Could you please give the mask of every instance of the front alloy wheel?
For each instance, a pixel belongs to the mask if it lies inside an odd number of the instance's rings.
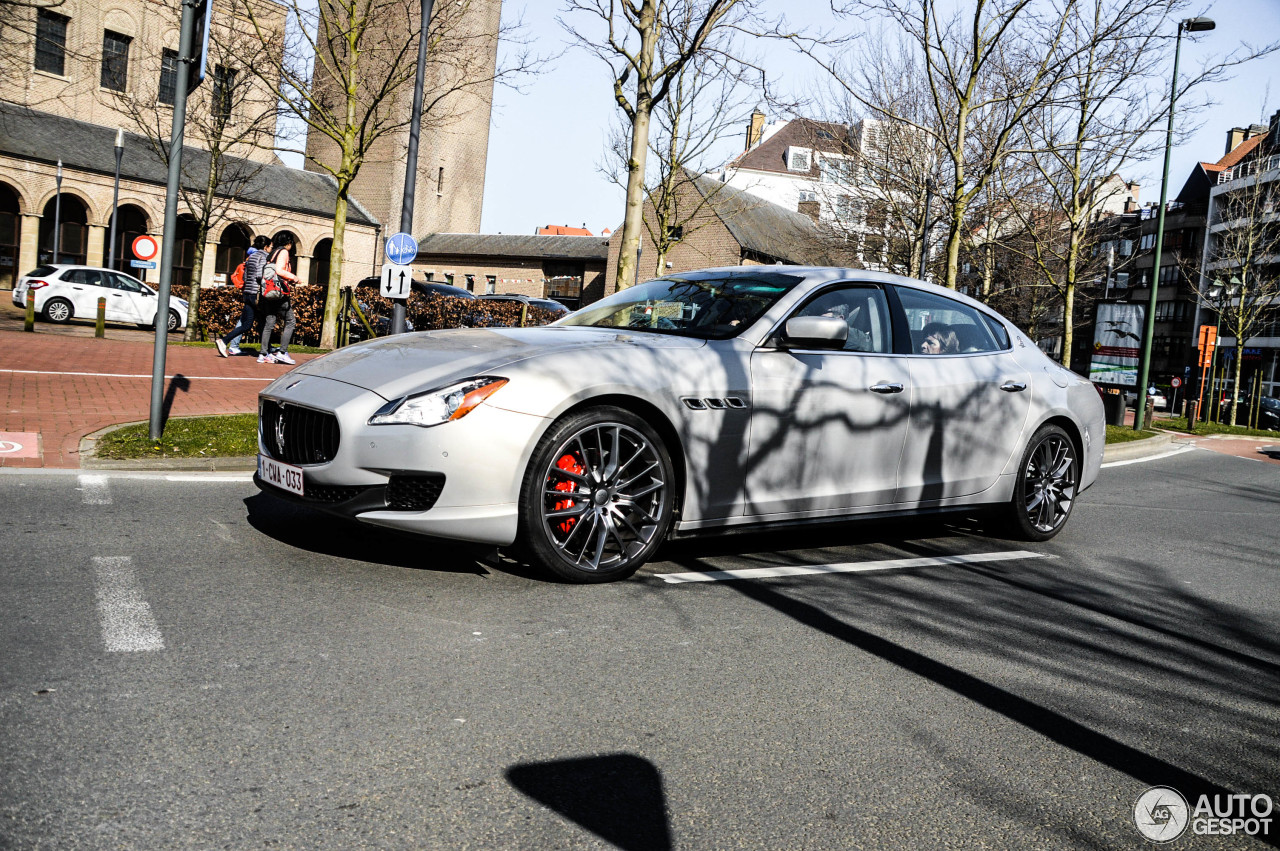
[[[578,414],[554,426],[535,451],[525,483],[521,504],[522,540],[534,559],[562,578],[585,583],[611,581],[631,575],[650,557],[665,537],[672,517],[673,475],[670,459],[658,435],[640,418],[621,408],[600,408]]]
[[[1070,515],[1078,489],[1079,475],[1079,461],[1070,438],[1062,429],[1055,426],[1045,426],[1034,435],[1025,452],[1010,510],[1014,532],[1022,539],[1034,541],[1048,540],[1060,532]]]

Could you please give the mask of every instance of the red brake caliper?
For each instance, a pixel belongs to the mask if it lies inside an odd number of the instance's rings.
[[[584,469],[572,454],[565,454],[558,459],[556,463],[557,468],[576,475],[583,475]],[[573,492],[577,489],[573,481],[565,480],[558,483],[553,488],[558,491]],[[558,525],[560,530],[567,535],[576,523],[576,518],[568,517]],[[558,511],[572,507],[575,503],[572,499],[555,502],[553,510]]]

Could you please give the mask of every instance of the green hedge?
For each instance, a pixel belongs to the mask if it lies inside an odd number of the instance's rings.
[[[522,305],[516,302],[441,296],[426,297],[414,291],[407,302],[405,313],[416,331],[474,326],[495,327],[512,327],[521,325]],[[233,287],[203,288],[200,293],[199,318],[203,338],[209,339],[226,334],[234,327],[242,311],[241,291]],[[292,298],[296,321],[293,341],[302,346],[319,346],[322,322],[324,287],[296,286]],[[375,293],[359,292],[359,300],[368,308],[364,313],[376,330],[375,315],[390,317],[393,302]],[[544,325],[554,320],[556,315],[544,309],[530,306],[525,317],[525,325]],[[171,288],[174,296],[187,299],[190,287],[176,285]],[[248,339],[257,339],[262,331],[260,318]]]

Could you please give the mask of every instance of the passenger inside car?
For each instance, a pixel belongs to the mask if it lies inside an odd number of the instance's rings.
[[[951,326],[935,322],[926,325],[922,332],[924,338],[920,345],[920,353],[925,354],[952,354],[961,352],[957,335]]]

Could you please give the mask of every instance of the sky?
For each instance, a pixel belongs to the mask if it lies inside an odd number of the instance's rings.
[[[609,72],[599,59],[567,44],[570,38],[556,20],[562,5],[558,0],[504,0],[504,17],[524,19],[526,35],[535,49],[548,54],[568,49],[545,73],[525,82],[520,93],[501,87],[495,92],[481,232],[532,234],[537,227],[553,224],[587,228],[594,234],[621,224],[624,192],[601,173],[607,135],[616,113]],[[1215,104],[1193,118],[1179,114],[1178,132],[1192,131],[1187,141],[1174,148],[1171,159],[1169,197],[1174,197],[1197,160],[1214,161],[1223,155],[1228,128],[1266,121],[1280,106],[1280,53],[1244,66],[1231,81],[1204,92]],[[1217,30],[1197,34],[1193,42],[1184,41],[1181,62],[1185,74],[1213,55],[1225,55],[1246,42],[1280,37],[1280,3],[1275,0],[1219,0],[1198,5],[1192,11],[1215,19]],[[820,86],[820,78],[804,61],[775,46],[762,52],[769,67],[776,70],[781,90],[804,94]],[[792,26],[834,26],[827,0],[771,0],[786,10]],[[1158,200],[1162,161],[1158,159],[1132,165],[1122,176],[1142,185],[1142,201]],[[725,141],[725,161],[742,151],[743,135]],[[744,133],[749,116],[744,113],[741,124]]]

